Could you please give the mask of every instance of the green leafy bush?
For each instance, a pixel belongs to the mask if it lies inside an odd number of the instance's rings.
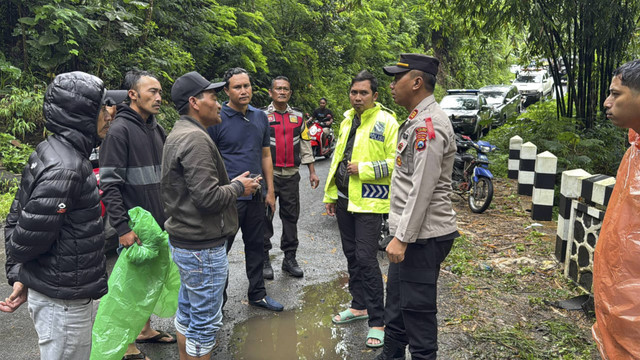
[[[171,131],[175,122],[179,119],[179,115],[173,104],[167,105],[163,104],[160,109],[160,111],[156,117],[158,122],[165,130],[167,134]]]
[[[18,186],[15,182],[14,184],[9,187],[9,188],[6,192],[0,193],[0,223],[3,223],[6,218],[7,214],[9,213],[10,207],[14,199]]]
[[[11,140],[16,140],[14,136],[4,133],[0,133],[0,159],[6,170],[16,173],[21,173],[25,165],[28,161],[30,155],[35,149],[27,144],[21,144],[20,148],[11,144]]]
[[[549,101],[532,105],[515,120],[511,120],[501,127],[491,131],[486,139],[499,147],[499,152],[492,157],[492,170],[497,175],[504,176],[506,172],[510,138],[517,135],[523,139],[523,143],[530,142],[536,144],[538,153],[548,151],[554,154],[558,159],[558,173],[570,169],[581,168],[593,174],[597,173],[615,176],[618,165],[626,149],[626,130],[618,129],[609,122],[605,120],[598,122],[591,130],[578,130],[577,120],[569,118],[557,118],[556,103]]]
[[[22,73],[20,69],[14,66],[5,58],[4,54],[0,53],[0,92],[5,88],[7,84],[13,81],[19,80]]]
[[[34,135],[43,131],[45,122],[43,116],[42,109],[44,94],[44,88],[36,86],[33,90],[29,90],[13,87],[8,94],[4,98],[0,99],[0,132],[10,133],[14,136],[23,140],[29,135]]]

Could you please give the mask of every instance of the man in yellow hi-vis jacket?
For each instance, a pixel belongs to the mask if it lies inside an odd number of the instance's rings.
[[[326,184],[324,200],[328,215],[332,216],[336,215],[341,236],[343,251],[347,259],[349,275],[349,289],[352,296],[351,307],[332,318],[334,323],[341,324],[361,319],[367,319],[370,328],[365,344],[369,347],[379,347],[383,345],[384,330],[383,282],[376,256],[383,215],[389,212],[389,188],[393,168],[398,127],[394,113],[375,102],[377,98],[377,80],[370,72],[362,71],[352,81],[349,95],[352,108],[345,113],[345,118],[341,124],[339,137]]]

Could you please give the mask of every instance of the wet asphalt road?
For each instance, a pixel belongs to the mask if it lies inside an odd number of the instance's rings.
[[[229,298],[224,310],[224,325],[217,336],[221,346],[214,352],[214,359],[373,359],[378,351],[370,350],[363,345],[368,328],[363,321],[340,326],[332,325],[331,315],[347,308],[350,299],[344,286],[346,267],[346,261],[342,252],[337,225],[335,218],[324,215],[323,192],[330,160],[316,160],[316,171],[321,181],[320,186],[313,191],[309,185],[307,166],[301,167],[301,212],[298,231],[300,243],[297,258],[306,275],[301,280],[284,274],[280,268],[284,253],[279,250],[280,222],[277,214],[274,221],[275,233],[274,248],[271,252],[272,263],[275,271],[275,279],[266,281],[267,293],[285,306],[285,313],[274,313],[248,306],[246,292],[248,284],[245,271],[243,245],[239,234],[229,255],[230,273]],[[0,359],[39,359],[36,334],[25,304],[14,314],[0,313]],[[143,344],[139,347],[153,360],[178,358],[176,345]],[[173,319],[160,319],[152,317],[152,327],[174,333]],[[6,276],[3,265],[0,273],[0,299],[10,295],[11,289],[4,280]],[[383,274],[387,272],[387,259],[380,252],[379,257]],[[108,254],[109,271],[117,259],[113,254]],[[0,262],[4,264],[5,259],[4,246],[0,246]],[[260,350],[251,352],[252,347]]]

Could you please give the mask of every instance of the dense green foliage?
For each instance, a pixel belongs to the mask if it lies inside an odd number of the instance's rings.
[[[563,1],[525,0],[495,0],[484,2],[468,0],[438,0],[442,4],[450,4],[456,13],[471,17],[471,31],[489,35],[500,34],[510,30],[525,37],[520,46],[521,64],[528,64],[530,59],[540,63],[542,59],[548,59],[551,72],[556,84],[558,111],[561,116],[578,118],[578,128],[590,129],[607,120],[597,116],[603,108],[603,102],[607,95],[612,71],[622,62],[638,56],[633,52],[638,50],[638,25],[640,13],[640,2],[633,0],[600,1],[586,0]],[[567,81],[566,98],[561,85],[561,64],[565,64]]]
[[[604,174],[615,176],[619,162],[626,149],[627,131],[615,127],[609,123],[600,123],[588,130],[581,129],[576,119],[563,117],[556,118],[556,102],[543,102],[529,107],[527,111],[517,118],[490,132],[486,139],[499,147],[500,152],[494,156],[492,170],[499,175],[506,176],[506,167],[508,155],[510,138],[517,135],[523,139],[523,143],[530,142],[536,144],[538,153],[548,151],[554,154],[558,159],[558,173],[568,169],[581,168],[593,174]]]
[[[39,86],[32,90],[28,90],[15,87],[8,88],[8,92],[0,101],[0,132],[10,133],[17,138],[24,140],[29,135],[37,135],[44,132],[44,120],[42,112],[44,91],[43,87]],[[30,140],[34,136],[29,136]]]
[[[508,38],[469,35],[467,23],[446,6],[426,7],[422,2],[381,0],[363,2],[359,1],[279,0],[275,1],[199,0],[88,0],[10,0],[0,4],[0,11],[7,15],[0,28],[0,92],[8,93],[8,86],[25,87],[48,82],[55,74],[67,71],[80,70],[99,75],[111,88],[120,86],[125,72],[135,67],[157,73],[165,89],[169,89],[174,78],[194,68],[211,79],[220,77],[228,67],[241,66],[250,71],[254,79],[254,103],[261,107],[269,102],[267,89],[273,76],[286,75],[291,79],[294,91],[292,103],[310,113],[321,96],[327,97],[331,108],[340,113],[349,107],[347,93],[350,78],[366,67],[381,79],[380,101],[394,107],[388,88],[389,78],[382,73],[381,67],[395,61],[401,52],[421,51],[441,57],[443,67],[438,82],[445,87],[476,87],[491,83],[508,81],[510,75],[505,69],[514,59]]]
[[[594,1],[561,2],[506,0],[494,0],[484,3],[466,0],[439,0],[428,2],[413,0],[107,0],[7,0],[0,3],[0,13],[5,14],[0,24],[0,129],[30,143],[37,143],[45,135],[41,103],[45,85],[58,73],[79,70],[100,76],[109,88],[120,88],[126,71],[136,68],[156,73],[165,89],[160,123],[169,129],[178,116],[170,101],[170,88],[175,78],[194,69],[211,79],[219,79],[229,67],[245,67],[254,79],[254,106],[266,106],[269,102],[267,90],[273,77],[283,74],[291,79],[293,91],[291,104],[307,112],[313,111],[320,97],[326,97],[332,110],[338,115],[350,107],[347,94],[350,79],[363,68],[372,71],[380,80],[379,101],[395,110],[401,120],[408,114],[393,103],[388,85],[391,79],[382,73],[382,66],[393,63],[401,52],[421,52],[439,57],[441,63],[435,95],[439,100],[447,88],[476,88],[484,85],[509,82],[513,75],[507,70],[510,64],[527,62],[533,58],[563,58],[569,69],[569,95],[558,99],[557,113],[577,121],[556,120],[552,112],[540,122],[553,121],[565,125],[561,133],[575,133],[566,137],[566,150],[581,153],[572,163],[592,165],[596,169],[607,162],[602,153],[618,154],[617,150],[594,153],[595,143],[582,141],[611,130],[596,109],[605,93],[610,70],[629,57],[636,46],[635,36],[640,3],[622,0],[614,2]],[[610,19],[621,17],[612,27]]]
[[[30,155],[34,150],[33,147],[23,143],[16,146],[11,143],[16,138],[11,135],[4,133],[0,133],[0,162],[5,169],[14,173],[21,173],[24,166],[27,162]]]

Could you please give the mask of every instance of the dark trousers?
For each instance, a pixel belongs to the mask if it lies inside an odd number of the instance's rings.
[[[347,211],[348,200],[339,197],[336,208],[336,215],[342,243],[343,251],[347,259],[349,276],[349,288],[352,298],[352,308],[358,310],[367,310],[369,317],[368,323],[370,327],[379,327],[384,326],[384,297],[382,277],[377,258],[378,242],[380,235],[382,220],[382,214],[354,213]]]
[[[300,211],[300,202],[299,189],[300,175],[297,173],[290,177],[284,177],[274,176],[274,189],[276,199],[279,199],[279,215],[282,222],[282,234],[280,242],[280,248],[284,253],[296,252],[298,247],[299,241],[297,237],[297,223]],[[264,252],[267,253],[272,247],[270,239],[274,235],[273,222],[273,216],[266,218],[265,222],[264,241]]]
[[[249,301],[256,301],[266,297],[266,291],[263,276],[263,238],[264,224],[265,204],[260,197],[254,197],[254,200],[244,201],[237,201],[238,218],[240,227],[242,231],[242,236],[245,248],[245,260],[247,277],[249,281],[248,296]],[[235,236],[235,234],[227,238],[227,254],[231,249]],[[225,296],[228,283],[228,279],[225,286]]]
[[[445,259],[452,247],[453,240],[440,241],[432,240],[422,244],[412,243],[407,246],[404,261],[397,264],[390,263],[387,282],[387,295],[385,309],[385,334],[392,339],[404,345],[409,344],[409,349],[413,360],[436,359],[437,349],[437,283],[441,262]]]

